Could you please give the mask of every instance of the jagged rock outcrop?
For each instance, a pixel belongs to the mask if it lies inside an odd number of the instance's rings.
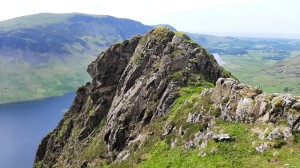
[[[264,94],[259,87],[253,87],[242,84],[235,80],[230,78],[220,78],[216,83],[216,87],[212,89],[208,89],[203,91],[200,96],[203,97],[208,97],[213,102],[213,106],[221,113],[219,117],[225,121],[232,122],[237,122],[252,123],[257,122],[274,123],[278,123],[278,121],[285,120],[286,122],[293,131],[300,131],[300,110],[299,106],[300,102],[300,96],[293,96],[289,94]]]
[[[289,162],[299,157],[292,152],[299,153],[300,137],[300,97],[286,94],[266,94],[258,87],[248,86],[240,83],[218,65],[211,54],[190,40],[186,35],[163,28],[157,28],[142,36],[137,36],[123,42],[113,45],[88,66],[88,70],[93,80],[78,89],[76,97],[71,107],[55,130],[48,134],[42,141],[37,152],[34,167],[136,167],[146,163],[147,167],[178,167],[178,163],[183,167],[201,167],[208,166],[239,167],[243,164],[249,164],[254,167],[283,166],[287,163],[297,167],[298,163]],[[180,156],[178,162],[165,161],[171,157],[174,161]],[[251,162],[259,158],[260,162]],[[257,165],[261,162],[266,165]],[[195,154],[200,157],[195,159]],[[293,159],[287,159],[288,155]]]
[[[289,94],[266,94],[258,87],[254,87],[239,83],[237,80],[229,78],[222,78],[218,79],[214,88],[204,90],[199,96],[200,100],[205,100],[207,105],[209,104],[208,116],[203,115],[203,111],[206,109],[200,108],[200,113],[194,113],[197,117],[199,122],[205,122],[205,117],[208,118],[209,122],[213,122],[218,119],[220,119],[226,122],[235,123],[247,123],[254,126],[251,130],[252,144],[257,152],[264,153],[271,148],[275,149],[287,144],[292,144],[292,142],[298,142],[294,139],[298,136],[300,129],[299,127],[300,123],[300,111],[299,107],[300,101],[300,96],[293,96]],[[214,130],[215,123],[212,127],[207,126],[207,129],[199,133],[202,140],[201,149],[206,148],[207,142],[212,139],[214,140],[219,138]],[[230,135],[226,134],[218,134],[221,135],[226,135],[226,139],[230,139]],[[208,138],[210,134],[214,134],[212,138]],[[188,118],[191,118],[192,113],[189,113]],[[193,136],[196,137],[197,133]]]
[[[217,63],[211,54],[197,44],[191,41],[186,35],[179,33],[175,33],[165,28],[158,28],[149,32],[143,36],[137,36],[118,44],[114,44],[97,58],[93,63],[89,65],[88,69],[93,81],[78,89],[76,97],[70,109],[66,114],[55,130],[44,138],[38,149],[34,167],[82,167],[99,165],[117,160],[118,161],[124,160],[131,154],[126,148],[130,145],[136,142],[144,141],[146,135],[141,133],[142,128],[146,125],[165,115],[179,95],[178,91],[180,88],[191,85],[197,85],[204,81],[215,82],[221,77],[230,77],[229,73],[223,70]],[[170,132],[176,127],[171,127]],[[245,110],[242,110],[243,115]],[[147,133],[151,135],[154,133]]]

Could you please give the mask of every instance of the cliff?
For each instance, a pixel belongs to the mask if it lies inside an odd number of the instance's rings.
[[[297,132],[300,126],[299,97],[294,97],[290,95],[265,95],[259,88],[243,85],[234,79],[228,78],[232,76],[217,64],[212,55],[185,35],[165,28],[157,28],[141,36],[137,36],[123,42],[112,45],[88,66],[88,71],[93,80],[78,89],[74,102],[57,127],[44,138],[39,146],[36,156],[34,167],[130,167],[134,166],[147,167],[201,167],[201,165],[236,166],[242,164],[237,158],[238,156],[248,162],[247,150],[253,152],[253,156],[257,158],[260,154],[288,144],[295,148],[298,144],[292,140],[297,140]],[[257,135],[261,137],[259,141],[252,137]],[[246,149],[239,147],[248,144]],[[243,139],[251,135],[252,139]],[[232,158],[227,158],[229,153]],[[243,130],[248,130],[244,134]],[[265,157],[261,157],[265,162]]]

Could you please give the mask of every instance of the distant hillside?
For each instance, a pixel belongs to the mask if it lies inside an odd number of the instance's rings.
[[[292,93],[300,96],[300,87],[299,83],[300,79],[299,73],[300,65],[299,57],[294,57],[300,54],[300,40],[290,39],[276,39],[256,38],[234,37],[219,37],[207,35],[192,34],[188,33],[190,37],[213,53],[217,53],[225,64],[221,64],[225,69],[231,71],[235,77],[237,77],[241,82],[252,85],[259,85],[265,92],[270,93],[274,92],[281,93]]]
[[[110,45],[124,40],[136,35],[142,34],[155,27],[166,27],[176,31],[174,27],[164,24],[149,26],[133,20],[117,18],[109,16],[99,16],[75,13],[65,14],[56,14],[44,13],[40,14],[25,16],[0,22],[0,103],[17,101],[40,98],[53,95],[59,95],[74,90],[91,79],[86,72],[87,65],[94,60],[98,54]],[[264,68],[272,66],[278,61],[288,59],[300,54],[300,40],[276,39],[254,38],[220,37],[207,35],[187,33],[192,39],[212,53],[218,53],[225,63],[223,66],[230,71],[242,82],[253,85],[257,85],[257,80],[259,79],[261,87],[268,92],[284,92],[281,82],[286,82],[286,78],[277,78],[276,73],[273,79],[277,82],[270,84],[268,74],[260,76],[257,74],[263,74]],[[296,94],[300,94],[300,89],[293,85],[288,85],[289,92]]]
[[[53,95],[62,94],[74,90],[90,79],[85,71],[87,65],[102,51],[112,44],[129,38],[135,35],[142,34],[154,27],[141,24],[142,23],[128,19],[122,19],[109,16],[97,16],[74,13],[70,14],[57,14],[43,13],[41,14],[31,15],[0,22],[0,103],[37,98]]]
[[[17,57],[22,56],[31,63],[39,63],[48,61],[51,56],[71,55],[88,51],[94,54],[98,54],[100,50],[102,50],[111,44],[131,37],[138,34],[142,34],[153,27],[144,25],[139,22],[127,19],[116,18],[109,16],[98,16],[79,14],[52,14],[44,13],[35,15],[27,16],[1,22],[0,31],[0,48],[2,56]]]
[[[272,88],[276,88],[282,92],[287,93],[295,93],[300,96],[300,54],[299,56],[284,60],[278,61],[273,65],[268,67],[264,68],[260,76],[263,76],[260,78],[264,78],[264,80],[268,80],[271,84],[268,89],[266,86],[266,90],[270,91]]]

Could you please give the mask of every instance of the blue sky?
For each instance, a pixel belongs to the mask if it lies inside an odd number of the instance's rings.
[[[20,16],[44,12],[59,13],[63,13],[76,12],[103,15],[109,15],[137,20],[145,24],[151,25],[164,23],[172,25],[179,30],[197,33],[203,33],[223,35],[243,35],[284,37],[287,36],[294,37],[298,36],[300,39],[300,0],[186,0],[182,1],[170,0],[128,0],[124,1],[118,0],[90,0],[88,1],[80,0],[3,0],[0,7],[0,20],[4,20]]]

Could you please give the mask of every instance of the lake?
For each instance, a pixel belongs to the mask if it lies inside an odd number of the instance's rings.
[[[52,130],[53,130],[61,119],[64,113],[70,106],[75,96],[75,91],[61,96],[53,97],[37,100],[5,104],[0,105],[0,168],[31,168],[33,163],[36,151],[39,144],[43,137]]]
[[[218,53],[212,53],[214,57],[218,63],[220,66],[221,64],[221,66],[225,64],[225,63],[222,59]]]

